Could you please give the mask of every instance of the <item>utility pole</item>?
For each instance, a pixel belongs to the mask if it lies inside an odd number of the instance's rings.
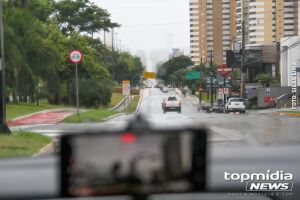
[[[245,82],[246,76],[245,59],[245,22],[243,19],[242,24],[242,47],[241,54],[242,52],[241,59],[241,78],[240,93],[240,97],[244,99],[245,99]]]
[[[213,107],[213,57],[212,53],[213,53],[211,49],[210,52],[210,91],[211,89],[210,94],[211,97],[210,98],[210,106]]]
[[[2,0],[0,0],[0,41],[1,45],[0,62],[0,103],[0,133],[5,133],[9,134],[10,132],[10,130],[6,123],[6,96],[5,89],[6,91],[5,82],[5,59],[4,46],[4,42],[3,19],[3,15],[2,4]]]
[[[225,106],[226,102],[226,95],[224,89],[225,91],[226,85],[226,77],[224,73],[224,77],[223,82],[224,80],[223,85],[223,89],[224,87],[223,91],[224,95],[223,93],[224,97],[223,95],[223,102]]]
[[[119,38],[119,42],[117,48],[120,53],[122,51],[121,46],[121,42],[122,42]]]
[[[112,36],[111,40],[112,40],[111,44],[112,48],[112,51],[114,51],[114,37],[115,33],[114,32],[114,28],[112,28],[111,32]]]
[[[105,49],[106,47],[106,31],[104,31],[104,37],[103,35],[104,44]]]
[[[115,36],[115,45],[114,49],[118,52],[118,34],[116,31]]]

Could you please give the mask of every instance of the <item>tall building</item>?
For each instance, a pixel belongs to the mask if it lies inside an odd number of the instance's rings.
[[[287,37],[299,34],[299,0],[236,0],[237,4],[236,13],[237,17],[236,26],[236,41],[241,43],[242,20],[246,21],[245,22],[246,38],[246,44],[254,45],[259,44],[267,44],[276,42],[280,42],[280,38]]]
[[[184,55],[184,52],[178,48],[173,48],[171,51],[170,55],[169,53],[169,59],[177,57]]]
[[[209,52],[212,51],[213,55],[214,62],[221,64],[225,62],[226,58],[226,50],[230,49],[232,41],[235,39],[236,29],[235,23],[236,19],[236,0],[190,0],[190,34],[191,42],[190,46],[191,52],[191,57],[193,61],[197,64],[207,61],[210,57]]]
[[[190,0],[190,35],[191,39],[190,50],[192,60],[197,64],[207,61],[209,58],[209,51],[212,50],[214,61],[218,64],[225,63],[226,51],[232,47],[235,42],[240,43],[242,42],[242,23],[244,20],[245,28],[245,41],[247,45],[262,45],[280,42],[280,38],[288,37],[300,34],[300,19],[299,12],[300,0]]]

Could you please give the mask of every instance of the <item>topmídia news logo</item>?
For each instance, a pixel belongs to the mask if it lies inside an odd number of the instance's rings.
[[[224,179],[227,181],[238,181],[242,183],[246,182],[245,189],[246,191],[250,191],[255,192],[253,191],[269,192],[274,191],[279,192],[283,192],[292,191],[293,189],[293,174],[284,172],[283,170],[276,171],[272,172],[271,170],[268,170],[264,173],[234,173],[224,172]]]

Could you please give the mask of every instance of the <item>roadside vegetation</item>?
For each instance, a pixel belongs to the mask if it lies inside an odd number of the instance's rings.
[[[139,95],[136,95],[131,103],[131,111],[129,112],[128,110],[127,113],[134,113],[136,110],[139,103],[140,97]]]
[[[109,110],[101,108],[102,109],[92,109],[85,112],[80,113],[80,115],[75,114],[64,119],[63,122],[64,123],[75,123],[92,122],[100,122],[104,120],[104,119],[116,114],[120,113],[118,112]]]
[[[195,66],[194,65],[194,64],[190,58],[186,56],[181,56],[173,58],[172,58],[158,66],[158,70],[157,77],[163,81],[165,85],[171,85],[178,88],[183,88],[187,86],[191,91],[194,96],[198,88],[208,89],[210,87],[209,86],[205,77],[208,77],[211,70],[210,68],[205,65],[209,65],[209,63],[205,63]],[[201,73],[201,78],[198,80],[187,80],[186,75],[187,71],[197,71]],[[212,67],[215,72],[217,68],[219,67],[214,62]]]
[[[109,44],[103,44],[98,37],[99,33],[103,34],[104,32],[108,35],[111,30],[120,26],[119,24],[111,21],[110,14],[105,10],[96,5],[89,0],[63,0],[59,1],[47,0],[9,0],[3,2],[6,72],[6,96],[7,102],[16,103],[35,103],[40,104],[39,99],[46,99],[49,104],[58,105],[62,104],[71,106],[75,106],[75,67],[68,59],[68,55],[71,50],[76,49],[81,50],[84,55],[83,62],[79,64],[80,106],[89,108],[109,106],[112,93],[112,88],[121,84],[122,80],[131,80],[137,74],[141,74],[144,70],[144,66],[139,58],[127,52],[122,52],[111,48]]]
[[[19,133],[14,133],[9,135],[1,134],[0,135],[0,158],[16,157],[25,156],[31,156],[38,152],[40,149],[48,144],[52,141],[49,137],[34,133],[22,132],[17,132]]]
[[[108,108],[105,108],[91,109],[87,111],[80,113],[80,115],[75,114],[64,119],[63,122],[66,123],[74,123],[93,122],[100,122],[107,118],[118,114],[125,113],[129,114],[130,113],[134,113],[136,110],[140,99],[140,95],[136,95],[133,100],[131,104],[131,110],[129,113],[129,107],[128,107],[123,111],[121,112],[109,110]],[[116,93],[114,93],[112,102],[116,103],[115,104],[115,105],[121,101],[123,97],[121,98],[120,94]],[[111,107],[115,106],[112,103]]]
[[[122,101],[124,97],[123,94],[119,93],[112,93],[112,96],[110,104],[109,103],[108,108],[112,108]]]

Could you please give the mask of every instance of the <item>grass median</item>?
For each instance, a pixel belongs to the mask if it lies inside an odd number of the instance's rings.
[[[26,132],[17,132],[19,133],[14,133],[9,135],[1,134],[0,135],[0,158],[17,157],[27,156],[31,156],[35,154],[36,153],[38,153],[41,148],[52,142],[51,138],[39,134]]]
[[[106,118],[119,113],[121,112],[106,110],[108,109],[93,109],[91,110],[90,110],[80,113],[80,115],[75,114],[64,119],[63,122],[66,123],[74,123],[91,122],[100,122],[104,120]]]
[[[135,96],[132,102],[131,103],[131,112],[127,111],[127,113],[131,113],[135,112],[139,103],[140,97],[141,96]]]
[[[21,102],[17,104],[12,103],[8,103],[6,106],[7,112],[7,120],[9,120],[22,116],[45,110],[63,108],[67,108],[67,106],[61,105],[52,105],[48,103],[45,101],[41,101],[38,107],[36,104],[26,103],[21,103]],[[121,102],[124,97],[122,94],[118,93],[113,93],[112,95],[111,102],[108,106],[107,108],[111,108],[118,104],[120,102]],[[102,114],[106,116],[106,113],[104,113]]]
[[[80,113],[79,117],[75,114],[64,119],[63,122],[66,123],[73,123],[92,122],[100,122],[109,117],[114,115],[122,113],[122,112],[108,110],[107,108],[101,108],[97,109],[92,109],[85,112]],[[131,112],[127,111],[129,110],[123,111],[128,114],[129,113],[134,113],[137,108],[139,101],[140,97],[136,95],[132,102],[131,107]]]
[[[108,108],[112,108],[122,101],[124,97],[123,94],[119,93],[112,93],[111,101],[109,105],[108,104]]]

